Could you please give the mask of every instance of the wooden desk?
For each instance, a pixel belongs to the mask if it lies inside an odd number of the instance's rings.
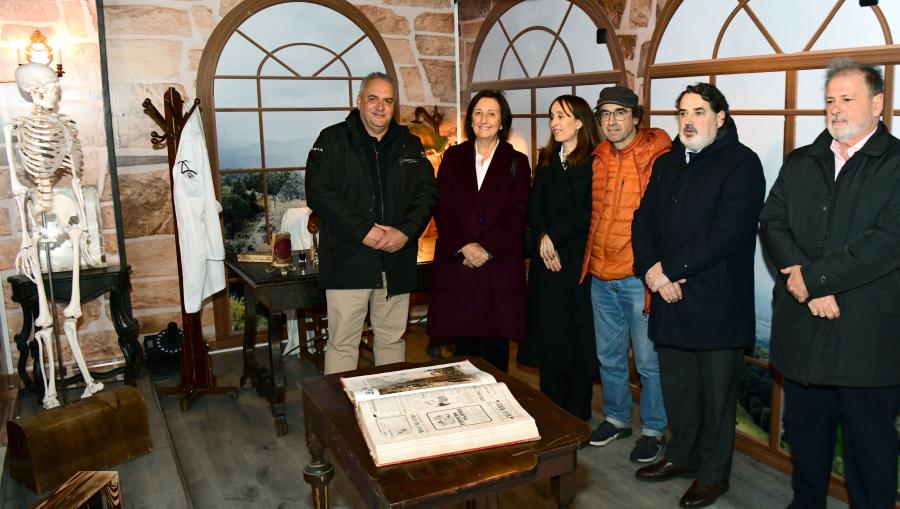
[[[587,424],[562,410],[542,394],[525,383],[500,372],[481,359],[469,359],[479,368],[490,373],[499,381],[505,382],[518,401],[535,419],[542,438],[537,441],[377,468],[374,464],[357,423],[353,407],[340,382],[340,376],[353,376],[416,367],[411,363],[401,363],[308,379],[299,382],[302,388],[307,442],[312,458],[311,462],[304,470],[304,479],[311,485],[315,509],[328,509],[328,484],[334,474],[333,466],[324,459],[324,450],[329,449],[334,462],[342,469],[364,500],[369,501],[371,507],[395,508],[414,507],[418,508],[441,507],[472,499],[481,495],[537,480],[550,479],[553,496],[560,508],[568,507],[574,499],[577,449],[587,445],[591,430]],[[453,360],[442,360],[427,364],[447,363]]]
[[[265,263],[239,262],[235,259],[226,259],[225,264],[242,280],[245,300],[245,323],[243,341],[243,372],[240,382],[242,388],[256,387],[260,396],[265,396],[270,402],[277,435],[282,436],[288,432],[288,425],[285,419],[284,394],[286,382],[282,367],[281,341],[284,321],[283,316],[284,311],[318,308],[324,309],[326,301],[324,292],[318,288],[318,267],[309,260],[299,261],[299,252],[293,252],[293,261],[298,270],[290,271],[283,275],[279,270],[269,272],[270,265]],[[255,341],[256,303],[263,305],[268,311],[268,368],[258,365],[254,353]],[[431,250],[421,249],[419,258],[416,291],[427,291],[433,250],[433,242]],[[322,357],[325,340],[315,342],[314,362]],[[301,354],[308,351],[305,334],[301,329]]]

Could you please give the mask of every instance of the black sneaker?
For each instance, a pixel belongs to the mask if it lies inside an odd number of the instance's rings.
[[[655,461],[663,452],[665,444],[665,437],[661,436],[659,437],[643,435],[637,441],[635,446],[631,452],[630,457],[631,461],[642,463],[647,463]]]
[[[620,428],[616,426],[608,421],[604,421],[592,432],[589,444],[595,446],[603,446],[616,439],[630,437],[632,433],[632,428]]]

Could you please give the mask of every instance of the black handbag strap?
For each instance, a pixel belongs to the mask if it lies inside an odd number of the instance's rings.
[[[514,154],[511,165],[510,169],[513,182],[515,182],[516,177],[517,159],[517,158]]]

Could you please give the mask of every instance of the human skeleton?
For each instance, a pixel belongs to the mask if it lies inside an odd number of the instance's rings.
[[[44,64],[31,63],[20,66],[16,71],[16,81],[23,97],[34,105],[30,116],[18,117],[4,127],[4,136],[10,169],[11,189],[17,203],[22,233],[21,247],[16,259],[17,270],[36,284],[39,303],[39,312],[35,325],[40,365],[45,366],[43,407],[48,408],[59,406],[55,381],[55,365],[53,357],[53,320],[44,288],[39,247],[41,243],[56,242],[57,233],[47,226],[54,215],[61,234],[69,237],[73,249],[72,288],[70,303],[63,310],[64,320],[63,328],[71,350],[86,385],[81,398],[89,397],[103,388],[103,384],[92,379],[79,346],[76,324],[81,315],[79,277],[81,258],[86,252],[83,235],[87,228],[84,196],[81,184],[81,169],[82,153],[75,122],[67,116],[53,112],[59,97],[59,83],[55,72]],[[64,175],[70,175],[73,198],[54,191],[54,185]],[[20,164],[23,180],[32,182],[35,188],[29,188],[18,179]],[[14,133],[18,141],[17,147],[12,146]]]

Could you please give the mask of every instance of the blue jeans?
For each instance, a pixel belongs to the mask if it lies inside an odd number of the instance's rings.
[[[643,435],[654,436],[664,436],[667,425],[667,418],[663,402],[660,380],[658,356],[648,336],[648,318],[643,315],[645,297],[643,281],[633,275],[624,279],[607,281],[592,277],[591,296],[594,320],[595,334],[604,402],[604,412],[608,421],[618,427],[630,427],[633,402],[629,378],[628,354],[630,337],[636,368],[641,380],[640,415],[643,422]]]

